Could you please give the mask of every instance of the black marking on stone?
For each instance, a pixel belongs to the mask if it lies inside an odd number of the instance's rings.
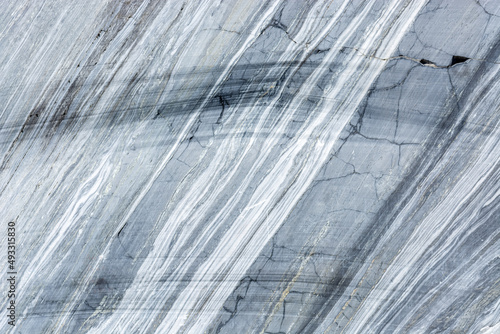
[[[431,64],[435,65],[435,63],[429,60],[422,58],[421,60],[420,58],[420,63],[426,65]]]
[[[466,57],[453,55],[451,62],[449,66],[452,66],[456,64],[465,62],[470,59]]]

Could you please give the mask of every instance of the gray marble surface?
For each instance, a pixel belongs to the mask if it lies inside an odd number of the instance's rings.
[[[1,267],[0,333],[443,333],[500,333],[500,4],[495,0],[311,0],[109,1],[3,1],[0,13],[0,159]],[[16,326],[9,324],[7,240],[9,221],[16,224]]]

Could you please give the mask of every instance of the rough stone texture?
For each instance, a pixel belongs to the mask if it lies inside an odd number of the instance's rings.
[[[16,326],[7,324],[7,280],[1,279],[1,333],[500,333],[500,5],[496,0],[186,1],[47,1],[3,2],[0,16],[0,211],[2,215],[1,248],[7,249],[7,222],[16,222]],[[6,256],[0,266],[5,279],[8,271]]]

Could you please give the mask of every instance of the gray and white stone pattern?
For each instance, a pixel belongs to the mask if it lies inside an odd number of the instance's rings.
[[[191,333],[195,334],[286,333],[500,333],[500,1],[494,0],[80,0],[2,0],[0,12],[0,266],[0,333],[51,333]],[[16,225],[16,326],[8,324],[7,223]]]

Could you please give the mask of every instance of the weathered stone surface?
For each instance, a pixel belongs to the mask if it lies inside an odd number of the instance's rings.
[[[16,222],[16,326],[8,325],[8,281],[2,278],[1,333],[500,333],[500,310],[500,4],[493,0],[197,1],[49,1],[7,2],[0,13],[0,209],[2,220],[1,248],[8,249],[8,222]],[[7,256],[1,265],[3,278],[9,278]]]

